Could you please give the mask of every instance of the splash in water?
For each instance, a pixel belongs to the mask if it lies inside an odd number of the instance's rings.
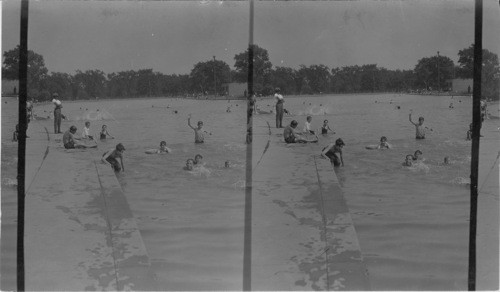
[[[470,178],[461,177],[458,177],[454,178],[454,179],[450,181],[450,183],[458,185],[470,185]]]
[[[108,120],[115,120],[113,116],[107,111],[105,109],[101,109],[101,110],[90,111],[86,111],[81,115],[74,116],[72,120],[77,121],[83,120],[87,121]]]
[[[2,184],[6,186],[17,186],[17,179],[5,178],[2,180]]]
[[[425,172],[425,173],[429,172],[430,167],[422,162],[414,162],[412,166],[408,167],[411,171],[418,171]]]
[[[330,107],[326,106],[320,106],[314,105],[309,107],[304,111],[299,111],[298,114],[301,115],[309,115],[313,116],[326,115],[331,113]]]
[[[207,168],[202,165],[194,168],[192,168],[194,169],[188,172],[192,174],[194,175],[199,176],[209,177],[211,174],[211,170]]]

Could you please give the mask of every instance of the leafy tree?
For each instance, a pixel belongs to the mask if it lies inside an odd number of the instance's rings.
[[[279,87],[284,94],[289,94],[296,93],[296,87],[294,78],[297,72],[293,69],[288,67],[276,67],[276,69],[271,71],[271,76],[272,76],[271,80],[275,87]]]
[[[445,88],[446,80],[452,79],[453,75],[453,71],[455,66],[452,60],[445,56],[434,56],[420,59],[414,69],[416,76],[416,85],[420,87],[424,87],[427,89],[441,89]],[[438,75],[440,80],[438,82]],[[438,73],[438,67],[439,69],[439,75]]]
[[[27,76],[28,96],[39,98],[42,94],[44,80],[47,76],[48,71],[45,65],[43,57],[31,50],[28,50],[28,69]],[[16,48],[3,52],[2,78],[12,80],[19,79],[19,68],[20,48],[19,44]]]
[[[152,69],[143,69],[138,71],[136,75],[137,77],[137,92],[139,96],[152,96],[154,92],[154,88],[156,87],[156,83],[155,74],[154,74]]]
[[[254,92],[261,92],[264,88],[268,87],[272,87],[270,83],[271,79],[272,64],[269,60],[269,56],[267,50],[261,48],[255,44],[251,47],[253,51],[253,71]],[[234,59],[235,59],[236,76],[234,76],[234,80],[241,82],[247,82],[248,72],[249,48],[246,51],[239,54],[235,55]]]
[[[162,94],[165,95],[175,96],[184,95],[190,93],[199,92],[192,89],[190,75],[185,74],[183,75],[178,75],[174,74],[172,75],[167,75],[163,76],[162,81]]]
[[[327,66],[323,65],[312,65],[308,67],[301,65],[298,71],[298,75],[302,76],[303,83],[301,88],[304,93],[323,93],[329,91],[329,85],[331,76],[330,75],[330,70]]]
[[[60,98],[66,98],[72,95],[72,76],[66,73],[55,72],[51,72],[46,78],[44,87],[46,88],[47,92],[47,98],[50,98],[51,94],[57,92],[60,96]]]
[[[380,83],[378,79],[380,74],[379,69],[378,69],[376,64],[372,64],[368,65],[363,65],[360,70],[361,77],[360,78],[360,90],[363,92],[373,92],[377,89],[379,89]]]
[[[499,93],[500,71],[498,56],[486,49],[482,49],[482,70],[481,79],[482,95],[488,97],[493,97],[498,99]],[[459,64],[456,75],[460,78],[473,78],[474,47],[474,43],[470,47],[460,50],[458,54],[459,58],[458,62]]]
[[[221,94],[222,84],[229,82],[230,74],[230,68],[228,64],[223,61],[219,60],[209,60],[211,61],[200,62],[194,65],[194,67],[191,71],[190,75],[193,86],[197,91],[202,93],[210,91],[214,93]]]
[[[79,89],[84,90],[81,92],[82,96],[80,96],[80,91],[77,96],[85,98],[95,98],[101,96],[105,93],[106,77],[103,71],[97,70],[88,70],[84,72],[77,70],[75,75],[73,79]]]

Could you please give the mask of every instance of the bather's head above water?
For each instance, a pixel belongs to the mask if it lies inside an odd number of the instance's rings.
[[[409,154],[410,155],[406,155],[405,162],[404,161],[403,165],[408,166],[412,166],[413,155]]]
[[[184,169],[189,171],[193,170],[194,164],[195,164],[193,159],[190,158],[186,160],[186,165]]]

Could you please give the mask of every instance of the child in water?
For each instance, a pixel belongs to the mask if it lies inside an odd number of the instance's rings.
[[[165,141],[161,141],[160,144],[160,148],[158,149],[151,149],[144,152],[147,154],[160,154],[171,153],[172,151],[171,149],[167,147],[167,145]]]
[[[414,122],[413,122],[411,117],[412,115],[412,111],[410,111],[409,117],[409,121],[415,126],[416,132],[416,139],[425,139],[425,127],[423,126],[424,120],[424,118],[423,117],[419,117],[418,122],[418,124]]]
[[[107,129],[107,125],[102,125],[102,129],[100,133],[100,138],[101,140],[106,139],[107,135],[108,136],[112,139],[114,139],[114,137],[108,133]]]
[[[414,161],[418,160],[423,153],[421,152],[423,151],[417,150],[416,150],[412,158]]]
[[[387,138],[384,136],[383,135],[380,139],[380,144],[378,145],[378,149],[390,149],[393,147],[387,142]]]
[[[196,128],[192,126],[190,122],[191,116],[191,114],[189,114],[188,117],[188,125],[194,130],[195,134],[195,143],[204,143],[204,133],[211,135],[211,133],[207,132],[202,130],[203,124],[203,122],[202,121],[198,121],[197,126]]]
[[[412,159],[413,161],[413,155],[409,154],[410,155],[406,155],[405,162],[402,163],[403,166],[412,166],[413,164]]]
[[[93,136],[91,135],[90,134],[90,123],[88,120],[86,123],[85,121],[85,126],[82,132],[81,138],[82,137],[84,139],[88,139],[93,140]]]
[[[321,154],[322,157],[331,159],[330,160],[332,164],[333,163],[335,167],[344,166],[344,164],[342,154],[342,149],[345,144],[341,138],[340,138],[335,141],[335,143],[332,143],[324,148]]]
[[[303,132],[307,134],[311,134],[315,135],[315,133],[312,129],[311,131],[311,126],[312,116],[307,116],[306,121],[304,125]]]
[[[322,127],[321,128],[321,134],[324,135],[328,134],[328,130],[334,133],[332,134],[335,134],[335,132],[330,128],[328,124],[328,120],[324,120],[324,123]]]
[[[204,157],[200,154],[196,154],[198,155],[195,155],[194,162],[195,165],[200,166],[204,165],[203,158]]]
[[[380,143],[377,145],[370,145],[365,147],[365,148],[370,150],[379,149],[390,149],[393,147],[387,142],[387,138],[384,136],[383,135],[380,139]]]
[[[123,153],[125,150],[124,146],[120,143],[116,145],[115,149],[109,150],[108,152],[104,153],[101,159],[102,162],[107,163],[112,167],[115,172],[117,172],[124,171],[123,158]],[[118,158],[120,159],[120,163],[118,163]]]
[[[193,170],[194,166],[194,160],[190,158],[186,160],[186,167],[185,165],[184,170],[191,171]]]

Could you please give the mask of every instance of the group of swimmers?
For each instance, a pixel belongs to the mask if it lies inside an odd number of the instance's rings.
[[[62,140],[64,148],[69,149],[74,149],[97,148],[97,143],[94,138],[94,136],[90,134],[90,122],[87,121],[80,137],[78,137],[75,135],[77,131],[77,127],[73,125],[63,134],[63,138]],[[123,156],[125,149],[122,143],[118,143],[115,148],[107,151],[102,155],[101,160],[104,163],[110,165],[115,172],[124,171]],[[108,138],[115,139],[107,130],[107,126],[103,124],[100,134],[100,141]],[[86,140],[94,141],[95,145],[88,145],[85,143],[81,143]]]
[[[298,124],[297,120],[292,120],[289,126],[285,127],[283,135],[286,143],[314,143],[319,141],[315,131],[311,130],[312,116],[307,116],[303,131],[302,133],[295,130]],[[345,144],[341,137],[334,141],[322,149],[321,156],[330,160],[335,167],[344,166],[344,163],[342,155],[342,150]],[[432,130],[424,126],[424,117],[419,117],[418,122],[413,122],[412,117],[412,110],[410,110],[409,116],[409,120],[415,127],[416,132],[415,137],[418,140],[425,139],[427,129]],[[388,142],[387,136],[381,136],[379,144],[366,146],[366,149],[391,149],[392,147]],[[415,161],[422,155],[422,151],[416,150],[414,154],[410,154],[406,156],[402,166],[412,166]],[[328,125],[328,120],[325,120],[321,129],[321,134],[328,134],[328,131],[335,133]],[[305,133],[314,135],[316,139],[308,139],[301,136]],[[467,133],[467,140],[470,140],[472,136],[472,123],[468,132]],[[444,165],[449,165],[449,157],[444,157]],[[277,123],[277,127],[279,128],[279,123]]]

